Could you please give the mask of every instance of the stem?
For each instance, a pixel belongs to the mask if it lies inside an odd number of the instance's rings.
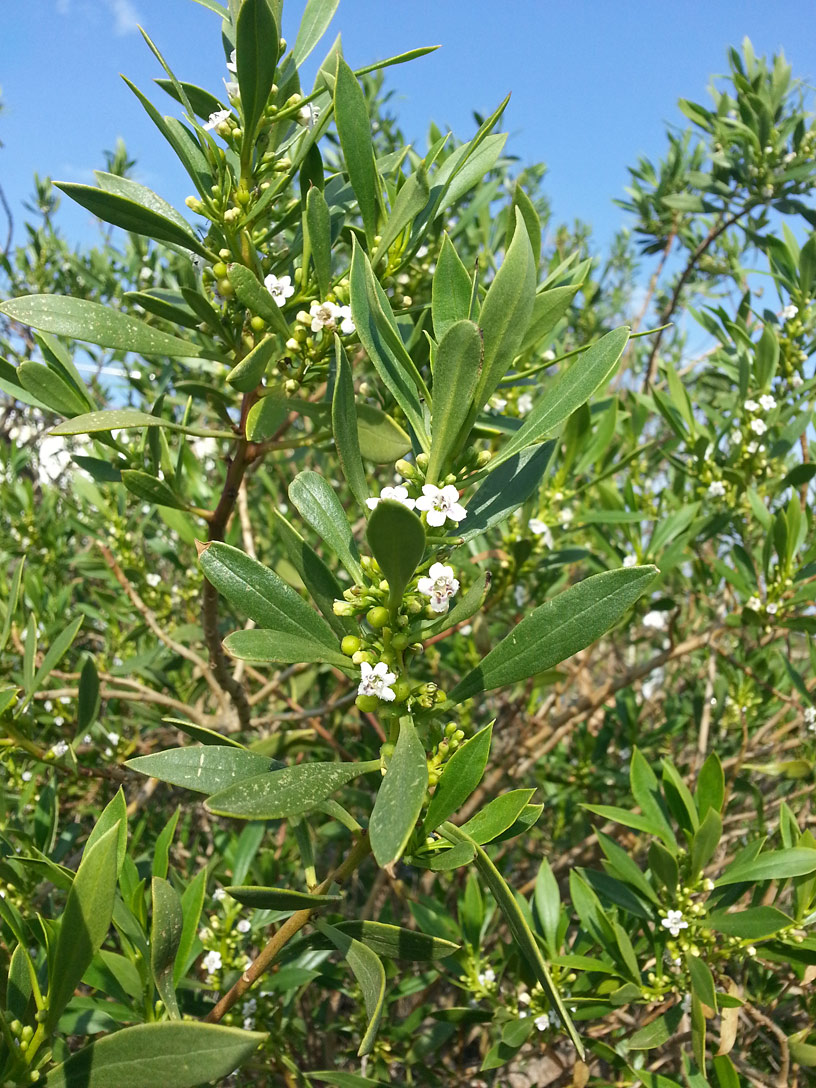
[[[260,954],[204,1019],[208,1023],[218,1023],[252,985],[272,964],[287,942],[301,930],[321,908],[313,907],[295,912],[270,939]],[[340,883],[354,872],[371,851],[368,835],[364,832],[352,848],[344,862],[315,889],[315,894],[325,894],[333,883]]]

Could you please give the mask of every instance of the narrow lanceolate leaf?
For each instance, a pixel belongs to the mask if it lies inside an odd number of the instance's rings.
[[[41,1084],[46,1088],[153,1088],[160,1085],[176,1088],[192,1088],[220,1081],[250,1057],[266,1038],[265,1034],[193,1021],[165,1021],[128,1027],[101,1038],[73,1054],[67,1061],[51,1070]]]
[[[293,49],[293,57],[295,64],[299,67],[312,51],[324,35],[339,4],[339,0],[308,0],[302,17]]]
[[[189,228],[181,228],[177,222],[121,194],[92,186],[63,182],[55,182],[56,187],[100,219],[130,232],[146,236],[157,241],[178,245],[209,259],[211,255]]]
[[[225,889],[233,899],[248,907],[262,909],[293,911],[315,907],[322,907],[342,901],[340,895],[323,895],[282,888],[257,886],[232,886]]]
[[[314,530],[327,547],[331,549],[352,577],[360,584],[363,580],[357,547],[353,538],[349,521],[331,485],[315,472],[308,470],[298,474],[289,486],[288,493],[290,499],[301,515]]]
[[[336,928],[365,944],[378,955],[400,960],[419,962],[446,958],[458,950],[460,946],[450,941],[413,930],[385,923],[363,920],[353,920],[339,923]]]
[[[191,429],[167,419],[134,409],[115,409],[89,412],[66,421],[53,428],[51,433],[59,435],[70,435],[94,433],[122,429],[156,427],[187,433]],[[201,433],[197,428],[195,433]]]
[[[280,768],[281,764],[273,759],[245,749],[228,746],[209,745],[174,748],[145,756],[136,757],[126,762],[126,766],[145,775],[185,788],[207,794],[217,793],[244,779]]]
[[[562,371],[539,399],[521,427],[508,442],[497,457],[498,464],[532,444],[539,442],[563,424],[575,410],[588,401],[598,389],[606,384],[617,366],[629,337],[629,327],[622,327],[607,334],[572,363],[567,369]]]
[[[279,30],[269,0],[243,0],[236,23],[236,64],[244,126],[244,148],[250,151],[253,146],[256,128],[267,103],[272,86],[274,82],[280,44]]]
[[[68,896],[57,939],[48,994],[48,1007],[45,1029],[49,1033],[54,1030],[64,1009],[107,934],[112,915],[117,877],[117,856],[119,829],[117,824],[109,830],[85,852]]]
[[[392,864],[400,858],[416,825],[423,804],[428,782],[427,762],[425,750],[409,717],[405,717],[400,720],[400,732],[390,763],[379,789],[370,820],[369,831],[372,850],[378,863],[382,867]]]
[[[199,562],[207,579],[239,612],[255,621],[261,628],[315,641],[334,653],[337,649],[337,639],[330,627],[296,592],[275,573],[247,554],[232,546],[217,542],[209,545],[200,553]]]
[[[434,334],[439,343],[450,326],[468,317],[472,288],[470,275],[458,255],[449,237],[445,233],[433,278],[432,285],[432,315]]]
[[[96,170],[94,174],[101,189],[120,196],[125,197],[147,209],[174,223],[179,229],[185,231],[189,234],[193,233],[192,228],[181,213],[161,197],[150,189],[128,178],[102,171]],[[209,110],[206,116],[214,110]]]
[[[349,669],[351,661],[336,648],[330,649],[322,642],[285,631],[256,628],[233,632],[224,639],[224,647],[231,656],[237,659],[255,662],[275,662],[288,664],[303,663],[327,663],[343,669]]]
[[[234,388],[241,392],[250,392],[256,388],[263,377],[276,345],[276,340],[274,336],[266,336],[238,363],[234,366],[226,376],[226,381]]]
[[[430,191],[427,175],[423,165],[417,171],[405,180],[394,201],[390,214],[381,231],[381,239],[372,258],[374,265],[406,228],[411,225],[416,217],[427,204]]]
[[[152,898],[153,910],[150,943],[150,956],[151,970],[156,988],[171,1018],[177,1021],[180,1017],[173,981],[175,961],[181,939],[183,927],[183,915],[181,901],[177,892],[167,880],[155,876],[152,881]]]
[[[529,803],[534,793],[534,789],[517,789],[500,795],[492,800],[460,828],[463,832],[480,845],[490,842],[512,826]]]
[[[261,774],[237,783],[209,798],[205,806],[213,813],[243,819],[278,819],[307,813],[352,779],[380,768],[379,760],[358,763],[309,763],[285,767],[271,774]]]
[[[140,470],[124,470],[121,474],[121,479],[127,490],[143,501],[174,509],[183,510],[187,509],[185,502],[173,492],[171,488],[163,481],[148,473]]]
[[[489,724],[457,749],[446,763],[430,803],[424,825],[426,832],[432,831],[441,823],[454,815],[480,782],[485,770],[491,743],[493,722]]]
[[[332,278],[331,234],[331,219],[330,210],[322,191],[314,184],[307,192],[305,222],[306,232],[314,264],[320,298],[326,298],[331,290]]]
[[[385,971],[379,957],[369,947],[333,926],[318,920],[316,924],[319,931],[331,941],[342,953],[353,973],[361,989],[369,1022],[358,1051],[358,1056],[364,1056],[373,1050],[384,1006],[386,979]]]
[[[336,336],[335,341],[336,374],[335,387],[332,402],[332,426],[338,456],[347,482],[361,509],[365,509],[365,505],[369,492],[360,452],[355,396],[350,365],[340,340]]]
[[[419,517],[411,510],[397,501],[386,499],[378,502],[368,521],[366,534],[369,545],[389,585],[389,601],[392,608],[398,608],[404,592],[424,554],[426,541],[425,529]]]
[[[478,320],[484,339],[484,352],[482,373],[469,419],[471,424],[513,362],[526,332],[534,305],[536,272],[532,249],[525,224],[520,212],[516,209],[516,227],[512,242],[503,262],[491,284],[481,308]]]
[[[208,357],[207,348],[160,331],[137,319],[100,304],[82,299],[60,296],[32,294],[0,304],[0,310],[13,320],[37,329],[92,343],[104,347],[149,355],[176,357]]]
[[[553,667],[592,643],[608,631],[646,590],[659,572],[652,565],[607,571],[588,578],[532,611],[450,693],[450,700],[454,705],[480,692],[511,684]]]
[[[492,462],[487,476],[469,499],[467,505],[467,520],[452,529],[451,535],[460,538],[465,542],[503,521],[536,491],[549,467],[556,445],[553,439],[534,448],[527,449],[494,468]]]
[[[791,877],[805,875],[816,871],[816,850],[802,847],[795,847],[785,850],[767,851],[750,861],[732,863],[715,882],[717,887],[732,884],[747,882],[754,883],[772,879],[783,880]]]
[[[334,110],[337,129],[349,178],[360,208],[369,252],[373,251],[379,216],[378,212],[380,200],[379,185],[371,137],[371,125],[363,91],[354,73],[342,58],[338,57],[336,81],[334,95]]]
[[[237,299],[252,313],[263,318],[270,326],[272,330],[287,338],[291,334],[281,309],[270,293],[249,268],[236,263],[228,266],[228,279],[234,290]]]
[[[475,863],[503,914],[513,937],[521,952],[523,959],[533,971],[546,994],[551,1005],[557,1012],[580,1057],[584,1056],[583,1045],[567,1010],[553,982],[538,943],[530,929],[513,892],[482,847],[461,830],[448,823],[444,827],[445,836],[454,842],[469,842],[475,849]]]
[[[23,362],[17,367],[16,376],[21,386],[49,408],[62,415],[72,416],[86,412],[89,406],[87,401],[72,384],[45,365],[35,362]]]
[[[349,617],[337,617],[333,611],[333,601],[342,597],[343,588],[331,570],[278,510],[272,509],[272,515],[275,535],[282,544],[287,557],[294,567],[305,586],[310,596],[337,635],[341,638],[345,635],[353,633],[355,629],[354,621]]]
[[[473,399],[480,376],[482,357],[482,340],[478,326],[471,321],[463,320],[450,325],[438,345],[434,364],[432,393],[433,403],[431,427],[431,448],[426,477],[427,482],[434,483],[447,472],[449,457],[460,444],[459,440],[466,420],[473,407]]]

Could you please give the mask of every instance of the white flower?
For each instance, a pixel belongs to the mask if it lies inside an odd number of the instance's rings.
[[[21,777],[23,782],[29,782],[32,778],[32,772],[28,771],[23,771]]]
[[[569,508],[565,508],[560,513],[560,523],[563,528],[568,528],[575,515],[573,510]]]
[[[533,399],[531,395],[527,393],[523,393],[518,397],[517,404],[517,410],[520,415],[524,415],[530,412],[533,407]]]
[[[238,83],[233,81],[229,81],[223,80],[227,95],[230,100],[238,100],[240,95],[240,91]]]
[[[308,103],[301,107],[296,115],[296,119],[299,124],[312,130],[319,117],[320,111],[318,106]]]
[[[723,497],[726,493],[726,488],[724,482],[720,480],[714,480],[709,486],[707,490],[708,495],[713,498]]]
[[[422,489],[423,493],[416,501],[416,509],[427,512],[427,522],[429,526],[436,527],[444,525],[446,518],[456,523],[462,521],[466,516],[466,510],[459,502],[459,494],[455,485],[450,484],[440,488],[432,484],[425,484]]]
[[[231,114],[231,110],[225,109],[224,110],[216,111],[209,115],[207,122],[202,126],[206,130],[212,130],[230,118]]]
[[[786,166],[796,159],[797,155],[795,151],[791,151],[783,156],[782,161]]]
[[[788,304],[780,311],[780,316],[783,321],[791,320],[797,316],[799,311],[797,306],[793,304]]]
[[[253,996],[243,1002],[241,1010],[244,1015],[254,1015],[257,1010],[257,1001]]]
[[[488,966],[483,972],[478,973],[477,978],[478,983],[483,987],[485,987],[495,981],[496,976],[492,968]]]
[[[336,319],[341,319],[339,328],[342,335],[350,335],[357,331],[351,313],[351,309],[349,305],[337,307],[336,314]]]
[[[486,410],[491,409],[499,413],[503,412],[506,407],[508,402],[507,399],[496,394],[490,398],[489,402],[485,407]]]
[[[744,408],[746,412],[755,412],[759,410],[759,404],[755,400],[748,398],[744,403]]]
[[[247,1031],[255,1031],[256,1022],[254,1017],[245,1017],[243,1021],[243,1029]]]
[[[774,602],[768,602],[766,605],[766,612],[771,615],[775,615],[778,611],[778,604]]]
[[[761,609],[762,605],[760,598],[755,595],[750,597],[746,603],[745,607],[754,611],[758,611]]]
[[[660,630],[665,630],[667,625],[667,615],[664,611],[651,610],[644,615],[642,622],[644,627]]]
[[[226,64],[227,69],[233,74],[237,74],[236,52],[235,48],[230,52],[230,56]]]
[[[556,356],[555,351],[551,349],[546,349],[548,350],[544,351],[541,357],[543,361],[550,362],[555,360]]]
[[[622,566],[625,568],[631,568],[637,565],[638,561],[636,555],[630,554],[625,556],[622,562]]]
[[[518,995],[517,1000],[519,1005],[530,1005],[531,1001],[531,997],[528,991],[521,991]]]
[[[746,452],[749,454],[754,454],[758,452],[759,448],[759,443],[755,441],[751,441],[746,446]]]
[[[329,329],[333,328],[340,308],[334,303],[330,301],[323,302],[313,301],[310,306],[309,314],[311,331],[316,333],[325,328]]]
[[[115,732],[111,732],[107,734],[110,744],[114,746],[114,747],[118,745],[120,740],[120,735]]]
[[[287,299],[295,293],[295,289],[291,282],[291,277],[287,275],[279,278],[272,274],[268,274],[264,280],[264,285],[269,293],[271,294],[278,307],[283,307]]]
[[[533,535],[541,537],[543,545],[550,549],[554,547],[554,542],[551,530],[543,521],[537,518],[533,518],[528,521],[528,529]]]
[[[757,435],[762,436],[768,429],[764,421],[760,419],[753,419],[750,423],[750,429]]]
[[[809,732],[816,732],[816,707],[810,706],[805,708],[803,715],[804,719]]]
[[[222,965],[222,957],[219,951],[214,950],[207,953],[202,960],[202,965],[209,975],[221,969]]]
[[[220,902],[226,899],[227,893],[223,888],[216,888],[213,893],[212,897],[215,901]]]
[[[51,712],[53,709],[53,702],[48,699],[43,702],[43,709],[47,712]]]
[[[388,499],[399,503],[405,506],[409,509],[413,509],[415,505],[415,500],[408,497],[407,488],[401,485],[393,487],[387,486],[382,489],[379,497],[371,497],[365,500],[368,508],[373,510],[377,505],[381,499]]]
[[[688,929],[688,924],[683,918],[682,910],[668,910],[665,917],[661,917],[661,925],[668,929],[672,937],[677,937],[682,929]]]
[[[759,397],[759,404],[764,411],[770,411],[776,407],[777,403],[772,394],[764,394]]]
[[[550,1025],[549,1013],[543,1013],[535,1018],[534,1023],[538,1031],[545,1031]]]
[[[432,610],[438,613],[444,613],[448,611],[449,601],[459,588],[459,582],[456,578],[452,567],[436,562],[431,566],[428,577],[419,578],[417,587],[418,592],[429,597]]]
[[[51,747],[50,751],[56,758],[60,758],[68,752],[69,746],[67,742],[63,741],[59,741]]]
[[[251,927],[251,923],[246,919],[240,919],[236,925],[236,930],[241,933],[246,933],[250,931]]]
[[[803,383],[803,379],[797,372],[790,378],[790,384],[792,388],[796,389],[800,387]]]
[[[361,662],[361,681],[358,687],[358,695],[372,695],[384,701],[389,702],[394,701],[395,695],[391,687],[397,679],[396,675],[388,670],[388,666],[384,661],[372,666],[367,662]]]

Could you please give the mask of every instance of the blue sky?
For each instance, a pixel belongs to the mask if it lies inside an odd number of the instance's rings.
[[[317,52],[322,56],[337,31],[342,31],[346,56],[354,67],[419,45],[442,44],[434,55],[391,70],[390,85],[397,93],[392,103],[408,136],[422,147],[429,118],[449,126],[462,138],[474,131],[472,111],[489,112],[509,90],[514,93],[504,121],[511,136],[507,149],[527,162],[546,161],[555,221],[588,220],[602,246],[626,217],[611,202],[627,183],[626,167],[640,155],[661,156],[666,122],[685,123],[675,106],[678,96],[704,102],[709,75],[725,70],[725,49],[749,35],[758,54],[784,50],[796,74],[812,84],[816,75],[816,10],[811,0],[663,0],[412,0],[342,0],[332,28]],[[34,170],[61,180],[92,181],[92,169],[102,167],[102,148],[112,148],[120,135],[138,162],[137,178],[180,207],[190,188],[170,151],[118,74],[125,73],[168,114],[175,106],[150,80],[162,74],[136,29],[141,22],[181,77],[216,90],[225,74],[218,17],[190,0],[3,0],[4,45],[0,77],[4,110],[0,117],[0,179],[15,216],[17,241]],[[88,214],[64,201],[60,221],[70,238],[88,236]],[[304,0],[286,0],[283,33],[293,42]]]

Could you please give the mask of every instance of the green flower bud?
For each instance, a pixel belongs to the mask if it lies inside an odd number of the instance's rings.
[[[266,326],[266,323],[263,318],[258,315],[254,315],[250,320],[250,327],[257,333],[263,332]]]
[[[226,264],[222,260],[213,265],[213,273],[218,280],[223,279],[227,274],[228,270]]]
[[[371,627],[376,629],[384,627],[387,623],[389,618],[389,612],[384,606],[375,606],[370,609],[366,615],[366,619]]]
[[[376,696],[370,695],[358,695],[355,700],[355,704],[361,711],[369,713],[376,711],[379,705],[379,701]]]
[[[351,657],[358,651],[360,650],[362,644],[359,637],[348,635],[343,638],[341,644],[341,650],[344,655]]]

